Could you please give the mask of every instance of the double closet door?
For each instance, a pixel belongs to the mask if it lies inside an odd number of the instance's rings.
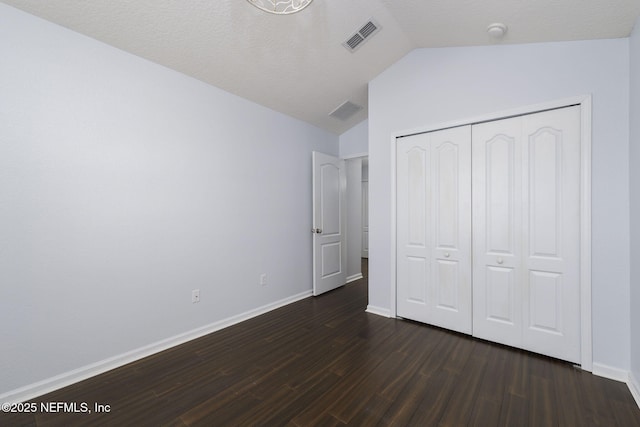
[[[397,312],[398,316],[470,334],[481,338],[580,363],[580,295],[579,291],[580,245],[580,106],[574,106],[544,112],[404,137],[397,139]]]

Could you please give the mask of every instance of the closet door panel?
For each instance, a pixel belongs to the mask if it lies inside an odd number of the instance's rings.
[[[521,274],[521,205],[522,201],[521,186],[521,123],[519,118],[515,118],[485,123],[473,126],[472,160],[473,168],[473,270],[473,334],[481,338],[516,346],[521,345],[522,313],[521,301],[522,295],[519,278]]]
[[[465,333],[472,334],[471,246],[471,126],[466,126],[429,133],[429,141],[434,153],[432,165],[432,180],[434,187],[433,221],[431,225],[435,242],[433,264],[434,277],[432,289],[433,309],[432,324]]]
[[[397,308],[398,315],[411,319],[426,322],[430,310],[428,298],[431,272],[430,264],[432,247],[428,226],[430,219],[428,207],[431,203],[430,181],[431,153],[427,136],[423,134],[399,139],[397,146]]]
[[[523,287],[526,297],[523,302],[524,325],[523,334],[525,348],[548,355],[579,363],[580,359],[580,315],[579,266],[580,234],[580,107],[569,107],[530,115],[523,117],[524,150],[523,167],[523,223],[524,266]]]
[[[471,220],[470,207],[471,187],[470,179],[471,143],[470,126],[466,126],[407,137],[399,139],[397,145],[397,312],[399,316],[471,334]],[[415,295],[424,295],[424,302]]]
[[[580,359],[580,305],[579,282],[580,208],[580,107],[570,107],[480,124],[473,127],[473,185],[474,287],[473,291],[474,335],[483,338],[578,363]]]

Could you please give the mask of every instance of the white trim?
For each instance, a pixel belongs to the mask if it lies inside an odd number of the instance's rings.
[[[593,369],[592,373],[597,376],[603,377],[609,379],[622,382],[627,383],[629,379],[629,372],[623,369],[613,367],[595,362],[593,362],[592,365]]]
[[[581,177],[580,181],[581,189],[581,198],[580,215],[581,227],[580,234],[581,238],[580,247],[580,293],[581,303],[580,307],[581,313],[581,366],[583,370],[591,371],[593,363],[592,344],[592,285],[591,234],[592,227],[591,212],[591,169],[592,147],[591,139],[592,121],[592,101],[591,96],[585,96],[580,103],[581,109],[581,159],[580,163]]]
[[[510,109],[469,118],[434,124],[392,133],[390,147],[391,175],[391,251],[390,317],[397,317],[396,300],[396,256],[397,252],[396,241],[396,142],[397,138],[421,133],[524,115],[574,105],[581,105],[581,204],[580,209],[581,221],[580,266],[581,322],[581,366],[583,370],[592,371],[593,367],[592,335],[591,250],[591,166],[592,99],[591,95],[584,95]]]
[[[538,112],[560,108],[573,105],[581,105],[587,102],[591,105],[591,95],[583,95],[581,96],[570,97],[552,101],[513,108],[468,118],[458,119],[445,122],[436,123],[409,129],[392,133],[392,139],[395,143],[395,138],[416,134],[479,123],[530,114]],[[589,115],[589,121],[591,120]]]
[[[368,157],[369,154],[367,153],[355,153],[357,154],[352,154],[342,157],[343,156],[339,157],[344,160],[358,158],[364,157]]]
[[[391,136],[391,140],[389,158],[391,161],[391,201],[390,206],[391,228],[390,232],[391,240],[391,258],[390,269],[392,285],[391,286],[390,307],[389,311],[390,317],[395,318],[397,317],[397,245],[397,219],[396,215],[397,207],[396,181],[397,171],[397,148],[396,144],[397,138],[402,135],[396,134]]]
[[[346,278],[346,284],[350,283],[357,280],[362,279],[363,277],[362,273],[358,273],[356,274],[355,274]]]
[[[389,318],[392,317],[390,311],[387,309],[375,306],[369,305],[368,305],[365,311],[369,313]]]
[[[210,324],[139,348],[101,361],[84,366],[79,368],[8,392],[0,395],[0,402],[18,403],[26,401],[103,373],[195,339],[260,315],[311,296],[313,292],[309,290],[257,308]]]
[[[639,408],[640,408],[640,383],[634,375],[633,372],[629,372],[629,378],[627,384],[629,388],[631,393],[635,400]]]

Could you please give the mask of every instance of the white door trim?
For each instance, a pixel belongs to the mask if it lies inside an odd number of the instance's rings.
[[[368,250],[369,246],[369,209],[368,205],[369,196],[368,179],[361,179],[361,190],[362,200],[361,211],[362,225],[360,234],[361,240],[361,258],[369,258]],[[366,197],[365,196],[365,190],[364,192],[365,183],[367,184]],[[365,243],[365,232],[367,233],[366,244]],[[366,217],[366,228],[365,225],[365,215]]]
[[[391,250],[390,317],[397,318],[396,286],[397,263],[396,230],[396,139],[400,137],[454,127],[479,123],[575,105],[581,105],[581,158],[580,162],[581,174],[581,204],[580,208],[581,224],[580,260],[581,328],[581,366],[583,370],[592,371],[593,367],[592,340],[592,315],[591,302],[592,298],[591,283],[591,160],[592,98],[590,94],[576,97],[566,98],[492,113],[475,117],[428,125],[421,127],[392,133],[390,140],[390,146],[389,157],[391,161],[391,201],[390,205],[391,213]]]

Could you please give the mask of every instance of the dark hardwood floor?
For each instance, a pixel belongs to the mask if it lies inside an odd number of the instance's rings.
[[[187,426],[338,426],[342,425],[419,426],[640,426],[640,411],[625,384],[591,375],[563,362],[408,321],[389,319],[366,313],[367,295],[366,278],[322,296],[307,299],[38,398],[33,402],[86,402],[93,411],[95,402],[111,406],[109,413],[0,414],[0,426],[150,425]]]

